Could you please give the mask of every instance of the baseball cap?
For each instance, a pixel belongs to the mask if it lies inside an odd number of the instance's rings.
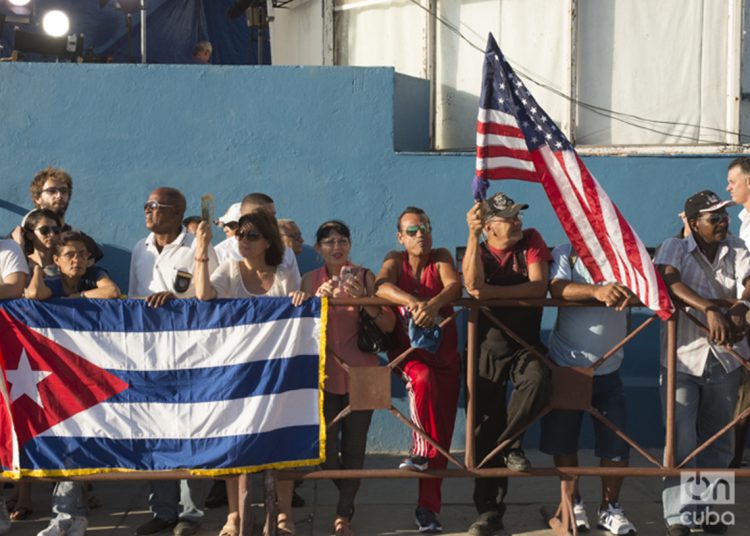
[[[234,222],[238,222],[241,216],[241,210],[240,212],[241,203],[234,203],[229,207],[227,211],[224,215],[217,219],[216,224],[222,226]]]
[[[515,217],[520,211],[529,208],[528,204],[516,204],[513,199],[501,192],[498,192],[486,200],[484,204],[484,215],[485,219],[497,217],[510,218]]]
[[[693,195],[686,200],[684,205],[685,217],[689,220],[695,219],[703,213],[713,212],[726,207],[736,205],[736,203],[730,200],[726,200],[722,201],[715,193],[709,190],[704,190]]]

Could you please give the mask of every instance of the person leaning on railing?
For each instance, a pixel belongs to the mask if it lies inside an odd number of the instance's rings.
[[[405,250],[388,252],[377,279],[377,295],[396,304],[395,311],[398,320],[395,332],[397,341],[396,347],[389,352],[389,358],[394,359],[411,346],[417,346],[410,338],[409,333],[436,333],[435,326],[454,312],[450,304],[460,297],[461,289],[460,279],[449,251],[443,248],[433,248],[431,222],[424,210],[416,207],[407,207],[397,219],[397,239]],[[457,334],[455,322],[449,322],[442,329],[441,340],[433,339],[430,349],[416,347],[397,367],[402,374],[407,387],[412,422],[416,424],[446,452],[450,447],[457,408],[460,377],[460,360],[457,349]],[[437,532],[443,529],[437,517],[442,505],[441,479],[419,479],[419,494],[415,517],[420,532]],[[448,460],[434,446],[414,432],[411,454],[399,465],[399,469],[419,471],[430,469],[445,469]]]
[[[326,265],[303,275],[301,287],[304,292],[321,297],[342,298],[358,298],[374,295],[375,276],[370,270],[352,264],[349,257],[351,249],[351,233],[347,225],[337,220],[329,220],[317,229],[315,249]],[[326,342],[324,413],[326,423],[330,423],[349,403],[349,387],[348,374],[335,358],[334,354],[350,367],[374,367],[380,364],[376,354],[360,350],[357,343],[359,328],[359,308],[352,306],[331,306],[328,310]],[[364,463],[368,431],[373,410],[355,410],[328,430],[325,444],[326,460],[322,467],[327,470],[350,469],[362,469]],[[339,492],[334,523],[334,536],[354,536],[350,524],[354,513],[354,500],[360,485],[359,479],[338,479],[333,481]],[[363,314],[370,316],[381,331],[386,333],[392,332],[395,326],[395,317],[389,306],[363,306]]]
[[[702,191],[688,198],[685,204],[685,215],[692,231],[684,239],[670,238],[663,243],[654,260],[673,296],[685,305],[685,310],[707,326],[708,335],[683,313],[679,313],[677,336],[677,363],[675,397],[675,459],[678,463],[732,420],[740,381],[740,365],[726,349],[731,347],[745,359],[748,355],[746,315],[750,296],[750,257],[743,241],[728,233],[728,215],[725,208],[734,203],[720,200],[712,191]],[[665,479],[662,498],[664,519],[670,536],[687,536],[692,528],[716,516],[708,516],[706,506],[700,510],[693,504],[682,504],[680,480],[677,476]],[[729,430],[684,466],[695,467],[726,468],[733,457],[733,431]],[[666,347],[662,336],[662,402],[666,402]],[[726,526],[719,522],[701,524],[707,533],[726,530]],[[733,300],[742,299],[725,311],[711,300]]]
[[[465,286],[472,297],[482,299],[504,299],[543,298],[547,293],[550,253],[540,234],[534,229],[523,229],[521,211],[529,207],[525,204],[517,204],[505,194],[497,193],[482,203],[475,204],[466,215],[469,231],[465,255],[462,263]],[[480,315],[479,332],[480,350],[475,391],[476,419],[476,458],[479,462],[503,442],[519,434],[547,405],[551,391],[550,373],[546,365],[533,353],[526,349],[489,321],[484,315]],[[471,536],[490,536],[503,529],[504,499],[507,489],[507,479],[480,478],[475,481],[474,500],[479,516],[469,529]],[[493,307],[491,313],[530,345],[546,352],[539,338],[542,313],[542,307]],[[503,460],[494,459],[487,462],[486,467],[506,467],[517,472],[530,469],[530,463],[522,451],[522,433],[503,452]],[[509,379],[514,386],[506,409],[506,384]],[[479,241],[483,232],[487,240]]]

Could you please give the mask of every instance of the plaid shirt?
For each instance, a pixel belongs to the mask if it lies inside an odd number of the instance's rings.
[[[729,235],[719,246],[714,260],[711,264],[700,250],[691,234],[684,239],[672,238],[666,240],[659,249],[654,260],[655,265],[670,265],[679,271],[681,281],[702,297],[712,299],[731,299],[740,298],[744,290],[744,282],[750,275],[750,257],[743,241],[735,236]],[[705,333],[680,311],[678,323],[677,346],[678,371],[696,376],[702,376],[710,349],[728,373],[740,366],[729,353],[709,341]],[[750,353],[747,340],[743,340],[734,345],[734,350],[747,359]],[[662,329],[661,341],[662,365],[666,367],[666,329]],[[687,306],[687,311],[706,324],[705,314]],[[715,283],[711,283],[706,276],[707,270],[714,274]],[[706,268],[702,268],[692,251],[697,253]],[[720,288],[722,295],[717,295]]]

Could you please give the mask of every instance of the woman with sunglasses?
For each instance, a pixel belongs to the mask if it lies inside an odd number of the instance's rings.
[[[31,282],[26,291],[26,298],[43,300],[62,297],[77,298],[106,299],[118,298],[120,294],[119,288],[109,276],[106,271],[96,266],[89,266],[89,259],[91,255],[88,249],[86,239],[83,234],[76,231],[66,231],[60,235],[59,239],[55,242],[52,259],[59,272],[59,277],[46,276],[40,266],[35,266],[32,275]]]
[[[342,221],[332,220],[324,223],[317,229],[315,249],[324,261],[324,266],[305,274],[302,279],[301,287],[306,293],[335,298],[356,298],[374,295],[375,276],[370,270],[352,264],[349,258],[351,247],[350,230]],[[359,317],[358,308],[353,306],[329,307],[326,339],[327,345],[325,369],[326,377],[324,388],[324,414],[326,422],[332,421],[349,403],[348,386],[348,375],[335,356],[351,367],[376,366],[380,363],[376,354],[363,352],[358,348]],[[361,469],[364,463],[367,435],[372,415],[371,411],[354,411],[328,431],[326,445],[326,461],[323,465],[323,469]],[[350,522],[354,512],[354,500],[361,481],[354,479],[333,480],[339,491],[334,528],[335,536],[353,536]],[[395,326],[395,316],[389,307],[368,306],[363,309],[384,333],[392,332]]]
[[[405,250],[391,252],[387,255],[377,279],[377,295],[398,305],[395,309],[399,320],[396,331],[398,346],[388,353],[392,360],[411,346],[408,327],[410,321],[420,328],[433,328],[453,313],[452,302],[461,296],[461,283],[450,252],[443,248],[433,249],[430,220],[422,209],[408,206],[397,219],[397,239]],[[422,348],[415,348],[409,356],[398,365],[407,387],[412,421],[420,424],[425,433],[446,452],[450,447],[458,401],[460,366],[455,322],[450,322],[442,328],[441,339],[434,353]],[[441,480],[432,478],[419,479],[419,494],[415,517],[420,532],[438,532],[443,529],[437,517],[441,507]],[[400,469],[416,471],[445,468],[448,460],[432,445],[414,432],[411,454],[399,465]]]
[[[53,275],[57,271],[52,259],[54,242],[61,232],[60,220],[56,213],[47,209],[34,209],[25,216],[21,224],[23,231],[23,246],[29,265],[30,273],[35,266],[48,269],[49,275]]]
[[[196,261],[194,275],[196,298],[206,301],[219,298],[277,297],[290,296],[295,307],[301,305],[309,296],[296,287],[294,274],[281,265],[284,249],[277,224],[274,218],[265,212],[257,211],[240,217],[235,235],[242,261],[226,260],[210,275],[207,271],[207,254],[212,235],[210,225],[205,221],[200,224],[196,232]],[[277,481],[278,514],[277,533],[291,536],[295,531],[292,513],[293,480]],[[239,478],[230,478],[225,481],[227,486],[228,510],[227,520],[219,536],[236,536],[239,532]]]

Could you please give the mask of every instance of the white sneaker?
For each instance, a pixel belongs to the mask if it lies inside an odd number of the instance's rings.
[[[83,536],[86,532],[88,525],[88,521],[86,517],[82,516],[73,516],[71,524],[67,528],[65,532],[65,536]]]
[[[585,507],[584,503],[579,499],[574,502],[573,510],[576,526],[578,530],[588,531],[590,528],[588,517]]]
[[[4,499],[0,498],[0,534],[5,534],[9,532],[11,528],[11,523]]]
[[[598,509],[598,528],[606,530],[615,535],[619,535],[636,534],[635,526],[629,521],[619,503],[615,502],[609,504],[606,510]]]
[[[52,518],[49,525],[44,529],[37,534],[37,536],[65,536],[65,531],[58,518]]]

